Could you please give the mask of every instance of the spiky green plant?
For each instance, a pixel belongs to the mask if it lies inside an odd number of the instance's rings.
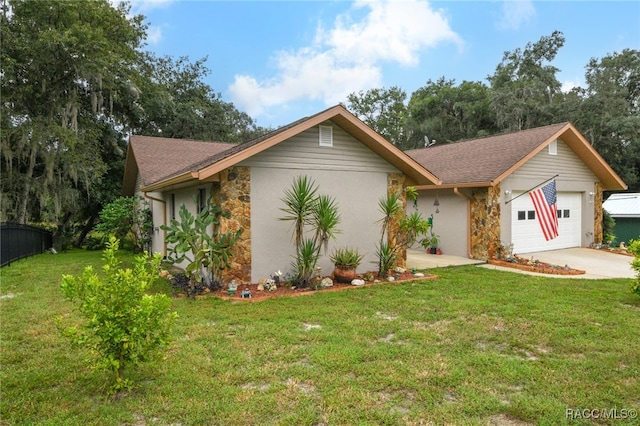
[[[385,277],[390,269],[393,269],[400,255],[401,250],[405,249],[415,243],[419,237],[427,233],[430,227],[428,221],[423,218],[417,211],[407,215],[403,206],[401,194],[397,192],[389,192],[386,197],[379,199],[379,211],[383,214],[383,218],[378,221],[381,223],[381,229],[380,240],[377,248],[378,264],[379,272],[380,276]],[[411,199],[417,199],[417,191],[413,189],[406,192],[407,197]],[[395,234],[390,235],[391,229],[391,224],[396,221],[398,225]]]
[[[291,264],[296,272],[295,282],[298,286],[305,287],[310,286],[311,278],[315,269],[319,256],[320,249],[314,239],[303,239],[301,244],[296,253],[295,261]]]
[[[360,254],[358,250],[354,248],[346,247],[342,247],[337,249],[331,254],[330,259],[336,267],[351,268],[356,268],[361,262],[364,256],[365,255]]]
[[[285,203],[286,207],[280,209],[288,215],[279,218],[281,220],[294,221],[294,240],[297,252],[303,242],[305,225],[311,224],[313,218],[317,202],[317,187],[314,181],[307,176],[297,176],[294,180],[291,190],[285,190],[285,197],[281,200]]]
[[[326,195],[317,195],[317,187],[314,181],[306,176],[299,176],[294,179],[291,189],[285,191],[285,195],[282,200],[287,207],[280,209],[288,215],[279,219],[294,221],[294,238],[296,251],[295,260],[292,265],[295,269],[297,285],[302,286],[307,286],[320,256],[322,248],[327,251],[329,241],[339,232],[338,228],[340,217],[335,199]],[[314,237],[305,240],[305,230],[307,226],[311,228],[309,232]]]

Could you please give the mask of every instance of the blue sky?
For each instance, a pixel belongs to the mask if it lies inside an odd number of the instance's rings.
[[[640,49],[640,1],[425,1],[421,0],[305,1],[233,1],[133,0],[133,12],[145,15],[149,26],[147,48],[159,55],[187,56],[193,61],[206,57],[211,73],[205,81],[228,102],[250,115],[262,126],[277,127],[344,101],[349,93],[380,87],[400,86],[409,95],[428,81],[440,78],[486,82],[501,60],[504,52],[520,48],[559,29],[567,39],[553,64],[562,71],[557,75],[564,87],[584,86],[584,70],[590,58],[599,58],[626,48]]]

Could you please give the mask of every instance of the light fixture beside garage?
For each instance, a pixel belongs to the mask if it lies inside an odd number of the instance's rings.
[[[440,204],[438,196],[438,192],[436,190],[436,198],[435,196],[434,206],[436,206],[436,208],[435,213],[439,213],[439,209],[438,207]]]
[[[592,204],[593,204],[594,198],[595,193],[593,192],[589,192],[589,203]]]

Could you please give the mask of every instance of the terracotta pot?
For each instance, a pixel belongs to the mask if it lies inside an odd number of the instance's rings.
[[[333,272],[334,278],[337,282],[342,283],[350,283],[356,276],[356,268],[350,268],[336,267]]]

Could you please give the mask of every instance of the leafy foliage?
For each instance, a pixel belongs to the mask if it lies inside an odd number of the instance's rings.
[[[461,140],[484,136],[496,132],[497,128],[495,124],[495,110],[492,105],[490,89],[481,82],[475,82],[463,81],[460,85],[456,85],[454,80],[447,80],[443,77],[435,81],[429,80],[424,87],[419,88],[411,96],[407,110],[407,117],[406,124],[408,137],[406,148],[421,148],[428,143],[449,143]]]
[[[404,103],[407,96],[405,91],[396,86],[387,89],[380,89],[376,88],[356,93],[352,93],[347,96],[348,103],[347,107],[370,127],[380,134],[396,146],[405,147],[406,135],[404,123],[405,119],[406,107]]]
[[[46,1],[5,0],[0,15],[0,56],[2,100],[0,104],[0,160],[4,166],[0,179],[3,201],[0,205],[0,220],[23,223],[45,221],[58,222],[62,228],[79,230],[77,246],[93,226],[100,210],[121,194],[127,137],[131,134],[242,142],[265,132],[247,115],[240,112],[230,103],[225,103],[211,87],[203,82],[209,71],[205,66],[206,58],[191,63],[187,58],[156,57],[143,49],[148,30],[142,15],[131,15],[128,2],[90,1]]]
[[[516,49],[504,54],[502,62],[498,65],[494,74],[488,78],[491,83],[492,103],[496,113],[497,124],[500,128],[515,131],[532,128],[551,123],[554,118],[554,103],[557,97],[561,97],[561,85],[555,76],[559,70],[551,64],[560,49],[564,44],[565,39],[562,33],[555,30],[551,35],[542,37],[536,43],[528,43],[524,49]]]
[[[85,347],[98,356],[94,363],[95,367],[112,371],[116,377],[110,389],[115,392],[130,388],[132,383],[125,375],[125,368],[132,367],[153,359],[168,345],[172,325],[178,314],[169,311],[170,299],[164,294],[150,295],[146,293],[157,276],[160,255],[151,260],[147,254],[139,256],[135,259],[133,269],[122,269],[116,257],[119,243],[115,237],[111,237],[103,256],[105,263],[103,268],[104,279],[99,278],[91,266],[86,267],[82,275],[78,277],[63,275],[61,290],[65,298],[76,303],[78,309],[86,320],[79,330],[77,327],[68,327],[62,330],[75,343]]]
[[[141,252],[149,242],[150,244],[153,224],[151,215],[151,211],[146,200],[141,197],[120,197],[115,200],[104,207],[99,214],[100,222],[95,228],[96,231],[104,234],[104,238],[108,238],[112,235],[122,242],[128,242],[134,252]]]
[[[209,200],[205,208],[194,216],[183,203],[179,211],[180,221],[172,219],[169,226],[162,225],[161,229],[167,232],[165,240],[170,246],[168,256],[168,260],[174,263],[189,262],[185,270],[195,281],[204,283],[205,287],[211,289],[217,288],[221,285],[223,271],[230,267],[230,260],[233,254],[232,249],[244,230],[240,229],[235,232],[221,232],[221,219],[230,217],[230,213]],[[209,226],[212,230],[209,235]],[[197,200],[193,200],[197,206]]]
[[[640,296],[640,235],[637,239],[632,239],[629,244],[628,251],[634,254],[634,259],[631,264],[632,268],[636,271],[637,275],[635,279],[632,283],[632,292],[633,292]]]
[[[381,226],[380,240],[376,251],[378,259],[379,276],[386,277],[389,271],[395,267],[401,252],[415,243],[419,238],[427,233],[430,228],[429,222],[423,218],[419,212],[415,211],[409,214],[406,213],[401,193],[396,192],[389,192],[386,197],[381,198],[378,203],[380,212],[384,215],[380,220]],[[416,201],[418,193],[414,188],[409,187],[405,192],[406,197],[411,201]]]

